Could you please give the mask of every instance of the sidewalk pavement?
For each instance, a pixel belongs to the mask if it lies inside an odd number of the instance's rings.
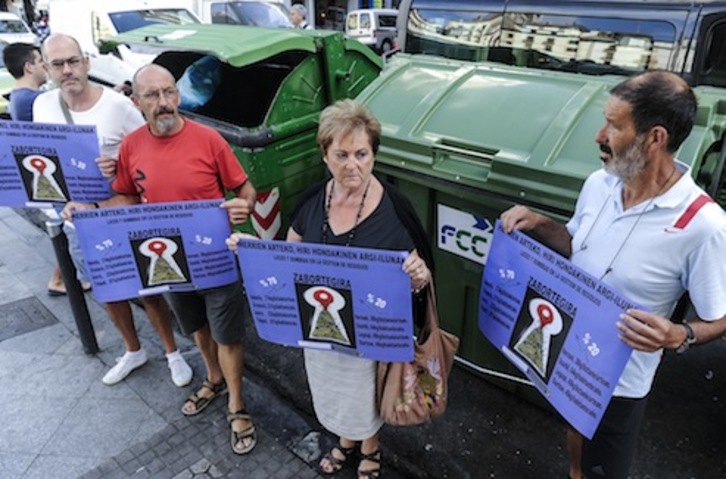
[[[183,401],[204,379],[204,367],[197,349],[189,338],[177,334],[178,348],[194,370],[195,376],[190,386],[179,388],[172,383],[161,343],[141,308],[133,306],[137,330],[150,361],[115,386],[105,386],[100,379],[124,352],[122,341],[102,306],[89,294],[85,295],[100,349],[96,356],[84,354],[67,297],[49,297],[45,289],[55,261],[49,236],[10,208],[0,208],[0,394],[4,412],[0,425],[0,479],[131,478],[288,478],[305,479],[319,477],[314,468],[320,452],[320,443],[331,440],[322,435],[318,426],[292,409],[250,375],[245,377],[245,398],[258,432],[258,445],[249,455],[238,456],[231,452],[226,414],[226,396],[216,400],[200,415],[188,419],[179,412]]]

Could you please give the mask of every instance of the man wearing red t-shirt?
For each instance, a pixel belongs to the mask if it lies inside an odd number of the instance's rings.
[[[141,68],[134,76],[132,100],[147,120],[147,124],[126,136],[121,145],[115,179],[112,186],[117,195],[103,202],[102,206],[115,206],[132,204],[213,199],[223,198],[226,191],[234,192],[236,197],[222,203],[234,225],[247,221],[255,202],[256,191],[227,143],[215,130],[182,117],[178,109],[180,99],[173,75],[160,65],[152,64]],[[189,397],[182,408],[184,414],[190,416],[202,412],[213,399],[228,390],[228,419],[231,430],[231,447],[236,454],[249,453],[256,444],[255,429],[245,408],[242,390],[243,360],[244,303],[241,283],[236,281],[230,285],[184,293],[170,293],[166,295],[184,332],[193,334],[207,368],[207,378],[198,391]],[[70,202],[62,214],[69,217],[74,210],[94,207]]]

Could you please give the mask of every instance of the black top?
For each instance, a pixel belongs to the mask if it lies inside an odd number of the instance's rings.
[[[409,252],[415,248],[414,244],[406,229],[398,219],[391,198],[385,190],[383,196],[379,204],[371,214],[359,223],[355,229],[355,234],[349,246],[357,247],[403,251]],[[292,221],[293,230],[301,235],[305,243],[322,243],[322,231],[325,220],[325,205],[326,199],[325,188],[321,186],[316,193],[300,205]],[[336,235],[329,229],[326,235],[327,244],[344,246],[348,240],[349,230]]]
[[[434,268],[432,249],[426,233],[410,201],[392,185],[379,179],[384,188],[384,195],[381,202],[373,213],[358,225],[355,236],[351,242],[351,246],[393,250],[401,250],[410,251],[415,247],[433,274]],[[303,242],[322,243],[322,229],[325,218],[325,186],[327,180],[310,187],[299,196],[297,205],[292,214],[291,223],[292,229],[303,237]],[[425,322],[427,294],[413,295],[413,312],[415,325],[421,328]],[[329,230],[326,235],[328,244],[345,245],[348,239],[349,230],[336,236]]]

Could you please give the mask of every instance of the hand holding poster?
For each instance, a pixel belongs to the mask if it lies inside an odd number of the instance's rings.
[[[71,200],[88,203],[105,199],[111,196],[108,180],[103,177],[94,160],[99,157],[99,149],[95,126],[0,121],[0,205],[22,207],[50,207],[55,204],[63,204]]]
[[[244,239],[238,243],[238,255],[246,290],[259,336],[268,341],[289,346],[329,349],[377,360],[397,362],[409,361],[413,359],[412,312],[410,278],[401,268],[408,253],[325,245]]]
[[[81,210],[72,213],[96,299],[103,302],[115,301],[168,291],[184,291],[227,285],[239,279],[233,253],[229,251],[225,243],[230,231],[227,211],[219,207],[222,200],[148,204],[127,207]]]
[[[619,339],[619,331],[616,326],[620,314],[627,309],[639,307],[624,296],[579,268],[555,252],[520,232],[504,233],[498,221],[482,282],[480,302],[479,325],[483,334],[513,362],[570,424],[588,438],[592,437],[612,396],[616,384],[633,350]]]

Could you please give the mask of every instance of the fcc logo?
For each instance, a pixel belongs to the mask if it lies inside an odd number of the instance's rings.
[[[487,219],[439,204],[437,208],[438,220],[438,248],[444,250],[483,265],[486,261],[494,231],[493,225]]]

